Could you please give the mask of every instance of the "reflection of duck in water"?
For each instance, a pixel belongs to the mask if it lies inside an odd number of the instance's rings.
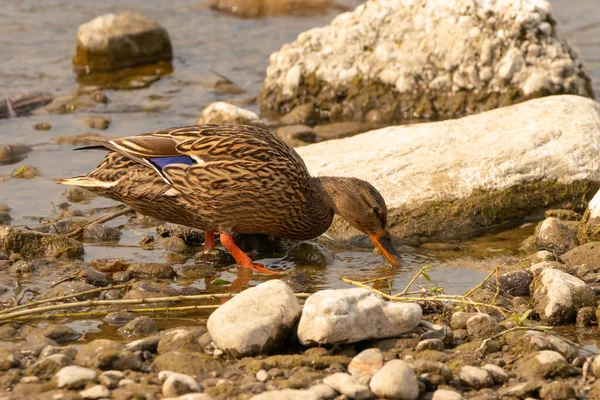
[[[235,245],[231,233],[264,234],[297,240],[305,240],[317,237],[328,230],[335,212],[362,232],[366,233],[392,264],[400,266],[403,260],[393,247],[386,227],[387,211],[384,199],[371,184],[355,178],[331,177],[311,177],[302,159],[292,148],[265,130],[257,127],[236,125],[228,126],[199,125],[169,129],[119,139],[91,138],[87,149],[102,149],[110,151],[98,167],[88,174],[59,180],[59,183],[83,187],[102,196],[120,201],[141,213],[163,220],[205,230],[205,250],[214,247],[214,233],[219,232],[221,242],[241,266],[263,273],[275,273],[254,262]]]

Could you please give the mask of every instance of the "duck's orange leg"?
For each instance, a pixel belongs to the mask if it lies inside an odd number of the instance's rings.
[[[232,237],[228,234],[224,233],[220,233],[220,240],[223,245],[231,254],[234,258],[237,264],[248,269],[267,274],[278,274],[277,272],[266,269],[263,264],[254,264],[248,255],[243,252],[235,243]]]
[[[205,237],[204,250],[210,250],[214,248],[215,246],[215,234],[216,233],[212,232],[205,231],[204,234]]]

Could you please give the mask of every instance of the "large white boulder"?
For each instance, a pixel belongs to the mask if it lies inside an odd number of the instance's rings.
[[[553,96],[454,120],[404,126],[394,126],[361,134],[354,137],[308,145],[297,149],[313,175],[353,176],[369,181],[381,192],[391,210],[388,215],[393,224],[391,230],[394,235],[415,242],[459,237],[496,224],[521,218],[560,202],[572,200],[576,205],[583,198],[591,198],[596,191],[600,180],[597,146],[600,141],[600,103],[578,96]],[[347,225],[336,220],[330,234],[344,236],[357,234]]]

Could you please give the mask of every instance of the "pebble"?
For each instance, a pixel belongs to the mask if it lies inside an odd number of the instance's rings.
[[[138,351],[148,351],[152,353],[156,353],[159,342],[161,338],[160,335],[154,335],[148,337],[136,340],[129,343],[125,345],[126,349],[133,352]]]
[[[201,388],[197,381],[188,375],[177,373],[170,371],[161,371],[158,375],[159,379],[162,383],[162,392],[165,397],[175,397],[192,392],[200,392]]]
[[[316,400],[325,400],[332,399],[337,396],[337,391],[330,386],[324,383],[320,383],[309,388],[308,390],[314,393],[316,397]]]
[[[118,329],[118,332],[125,336],[143,335],[142,336],[153,334],[157,332],[157,327],[155,322],[150,318],[146,316],[141,316],[132,320],[125,325]]]
[[[66,388],[75,389],[84,386],[87,382],[95,380],[97,375],[95,371],[88,368],[73,365],[71,366],[67,366],[58,371],[55,376],[56,382],[58,388]]]
[[[547,383],[540,388],[539,393],[540,398],[544,400],[568,400],[577,398],[574,388],[568,383],[559,381]]]
[[[455,391],[442,389],[438,389],[433,393],[432,400],[462,400],[463,396],[459,393]]]
[[[592,371],[594,375],[596,378],[600,378],[600,356],[596,356],[591,365]]]
[[[122,371],[112,370],[102,372],[99,376],[98,380],[102,385],[106,386],[111,389],[116,388],[121,380],[124,378],[124,374]]]
[[[548,378],[563,377],[567,377],[573,372],[573,368],[561,354],[557,352],[548,350],[544,350],[533,354],[533,355],[520,362],[516,369],[517,376],[523,379]]]
[[[465,366],[461,368],[459,375],[460,379],[464,382],[469,386],[478,389],[492,386],[494,383],[491,373],[485,369],[477,367],[471,366]]]
[[[269,378],[268,372],[263,369],[260,369],[256,374],[256,379],[260,382],[266,382]]]
[[[482,367],[482,368],[490,373],[493,379],[496,384],[502,384],[508,381],[509,377],[508,373],[501,367],[497,365],[491,364],[487,364]]]
[[[353,378],[350,374],[340,372],[329,376],[324,379],[323,382],[342,394],[351,399],[361,400],[362,399],[368,399],[373,396],[367,385],[360,383]]]
[[[467,321],[466,325],[468,337],[472,340],[485,339],[490,337],[500,332],[500,327],[495,319],[489,315],[485,314],[477,314],[470,317]]]
[[[415,374],[408,364],[404,361],[400,360],[392,360],[385,364],[372,378],[369,385],[371,390],[376,396],[408,400],[416,399],[419,395],[419,383]]]
[[[165,332],[161,337],[158,343],[157,348],[158,354],[163,354],[174,351],[185,353],[190,352],[195,352],[200,353],[204,351],[196,336],[189,330],[181,328],[178,328],[173,330]]]
[[[375,373],[381,369],[383,365],[383,355],[380,349],[371,348],[363,351],[354,357],[348,366],[348,371],[359,383],[367,384]]]
[[[34,129],[40,131],[47,131],[51,129],[52,128],[51,124],[50,124],[46,122],[41,122],[34,125]]]
[[[424,339],[426,340],[422,340],[417,344],[416,349],[417,352],[428,350],[444,351],[445,347],[444,342],[440,339]]]
[[[466,325],[468,320],[471,316],[475,315],[477,313],[469,313],[461,311],[458,311],[453,313],[451,319],[450,326],[452,330],[462,329],[466,329]]]
[[[101,385],[96,385],[82,391],[78,394],[85,399],[92,399],[92,400],[104,398],[110,398],[111,393],[109,389],[105,386]]]
[[[251,400],[317,400],[316,394],[309,390],[284,389],[282,390],[278,390],[268,391],[252,397]]]
[[[100,116],[96,116],[94,117],[89,117],[85,119],[85,122],[88,127],[94,129],[104,130],[106,129],[110,126],[111,120],[112,119]]]

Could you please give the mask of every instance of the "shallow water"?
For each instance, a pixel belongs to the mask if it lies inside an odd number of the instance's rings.
[[[0,120],[0,145],[20,143],[36,146],[22,163],[0,167],[0,174],[5,174],[26,163],[38,167],[43,174],[35,180],[11,180],[0,182],[0,202],[12,207],[13,225],[34,224],[37,218],[47,217],[55,212],[55,205],[64,202],[64,188],[54,183],[55,179],[87,172],[97,164],[103,155],[95,152],[72,152],[74,146],[53,144],[51,138],[94,131],[85,125],[84,119],[93,114],[112,118],[110,129],[98,133],[110,136],[124,136],[170,126],[193,124],[204,106],[218,100],[245,99],[258,95],[270,54],[305,30],[328,23],[339,10],[331,10],[307,17],[289,16],[260,19],[239,19],[212,11],[202,2],[179,0],[166,2],[133,0],[128,2],[128,9],[143,12],[160,22],[170,34],[174,49],[174,72],[145,89],[124,91],[105,91],[110,101],[107,105],[99,104],[91,111],[78,111],[71,114],[49,114],[43,111],[29,117]],[[0,94],[11,96],[30,90],[48,91],[58,96],[74,94],[79,88],[71,68],[71,58],[74,53],[77,28],[82,23],[104,13],[124,11],[119,0],[106,0],[101,2],[35,1],[7,0],[0,9]],[[390,269],[369,249],[353,248],[335,249],[336,260],[326,268],[292,265],[270,255],[260,255],[259,259],[269,267],[304,273],[308,277],[310,290],[349,286],[339,279],[345,277],[362,280],[389,275],[395,289],[401,289],[421,266],[431,264],[438,267],[431,274],[438,285],[445,287],[448,293],[460,293],[480,282],[490,268],[514,259],[516,245],[532,231],[530,226],[517,229],[504,238],[498,236],[474,241],[478,258],[461,252],[443,253],[402,247],[406,265],[400,270]],[[600,39],[600,4],[583,0],[561,0],[553,3],[561,34],[579,49],[590,70],[596,93],[600,93]],[[128,260],[160,261],[164,250],[150,250],[133,247],[86,245],[85,260],[107,257],[122,257]],[[206,88],[215,78],[213,70],[228,77],[248,92],[241,94],[218,94]],[[143,235],[152,234],[152,230],[127,230],[119,245],[135,245]],[[87,205],[71,207],[84,209],[114,205],[110,200],[96,199]],[[232,282],[238,269],[232,268],[222,273],[221,279]],[[39,122],[49,122],[53,128],[48,131],[37,131],[32,127]],[[361,2],[354,0],[343,0],[341,5],[352,8]],[[90,332],[103,329],[94,321],[88,323]],[[251,285],[268,278],[254,275]],[[205,282],[199,281],[191,284],[203,290]],[[126,222],[125,217],[110,223],[116,225]],[[256,111],[257,104],[246,106]],[[433,285],[419,280],[416,284]]]

